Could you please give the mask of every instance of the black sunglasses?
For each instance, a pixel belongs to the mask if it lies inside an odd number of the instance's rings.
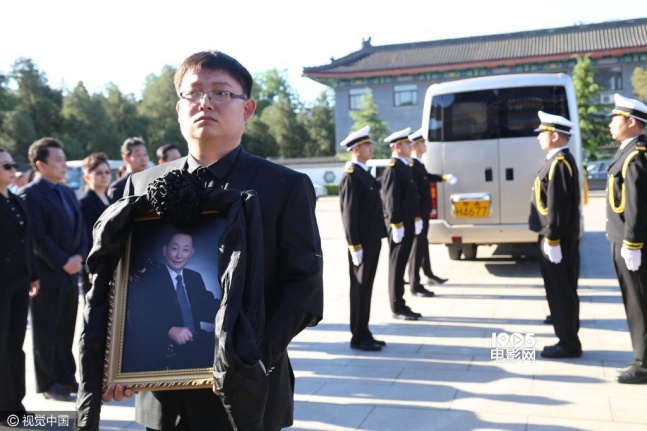
[[[19,165],[15,163],[5,163],[1,166],[7,171],[11,170],[12,168],[18,171]]]

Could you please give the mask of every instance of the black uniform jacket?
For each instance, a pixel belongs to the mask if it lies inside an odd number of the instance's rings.
[[[413,159],[412,173],[417,187],[420,210],[420,217],[424,220],[428,220],[432,207],[432,200],[431,196],[430,183],[435,182],[443,182],[443,176],[435,174],[428,173],[425,166],[418,159],[414,158]]]
[[[561,239],[567,236],[571,238],[579,235],[580,225],[580,193],[579,172],[574,158],[566,147],[554,154],[551,158],[546,160],[537,175],[532,189],[530,214],[529,219],[529,228],[533,231],[545,236],[551,245],[557,245]]]
[[[614,156],[608,168],[607,203],[607,224],[606,229],[607,237],[611,242],[622,243],[629,248],[638,249],[642,248],[647,238],[647,163],[646,152],[647,140],[643,134],[631,140],[624,148],[618,150]]]
[[[10,197],[15,205],[21,210],[23,223],[21,226],[18,220],[14,214],[4,205],[0,205],[0,236],[3,244],[0,248],[0,275],[3,285],[11,285],[25,280],[34,281],[38,279],[33,251],[32,235],[31,232],[32,228],[31,218],[26,204],[21,198],[14,195],[9,191]],[[0,200],[5,198],[0,196]]]
[[[386,236],[382,204],[378,182],[371,174],[362,167],[353,163],[349,163],[340,184],[340,201],[343,224],[348,246],[359,246],[363,244],[378,242]]]
[[[392,158],[390,163],[383,173],[382,179],[384,212],[385,223],[387,227],[400,227],[404,224],[410,224],[412,227],[415,218],[420,216],[417,188],[414,179],[411,166],[407,165],[400,159],[396,158]]]
[[[64,271],[63,267],[71,256],[75,255],[86,256],[88,246],[83,219],[76,197],[70,188],[63,186],[59,186],[67,195],[75,213],[78,222],[74,226],[66,214],[60,196],[52,189],[52,185],[39,177],[34,181],[21,189],[20,194],[25,199],[33,224],[33,237],[35,249],[37,272],[39,276],[41,289],[58,289],[70,283],[74,284],[78,283],[78,274],[70,275]]]
[[[262,423],[263,409],[257,407],[265,402],[267,380],[258,362],[261,357],[260,342],[263,336],[264,325],[263,246],[257,239],[262,237],[259,205],[255,193],[230,190],[204,189],[200,194],[203,210],[216,210],[227,214],[227,223],[219,242],[219,276],[223,292],[222,304],[215,319],[216,345],[214,364],[214,379],[224,401],[237,424]],[[87,296],[80,345],[80,363],[81,383],[77,398],[78,424],[93,429],[98,429],[102,389],[102,383],[111,283],[118,261],[124,253],[132,223],[135,217],[152,209],[147,195],[123,198],[107,209],[97,222],[93,233],[94,245],[88,260],[88,265],[95,276],[93,286]],[[245,388],[236,382],[242,379],[248,383]],[[244,402],[256,407],[250,410],[240,403]],[[234,389],[238,398],[228,396]],[[239,418],[240,409],[246,414]]]

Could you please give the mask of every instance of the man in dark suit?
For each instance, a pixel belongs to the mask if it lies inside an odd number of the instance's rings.
[[[575,160],[568,148],[568,143],[574,124],[566,118],[538,111],[540,126],[536,129],[541,147],[547,154],[543,165],[538,172],[532,191],[529,224],[530,230],[538,233],[541,252],[540,265],[555,334],[559,340],[557,344],[544,347],[541,356],[548,358],[573,358],[582,356],[582,349],[578,334],[580,325],[579,316],[579,299],[577,293],[580,263],[579,250],[580,224],[580,192],[579,171]]]
[[[60,400],[68,400],[71,392],[76,392],[79,387],[75,377],[76,365],[72,350],[78,304],[78,278],[87,248],[87,240],[83,218],[74,192],[62,183],[66,175],[66,160],[61,141],[50,137],[37,140],[30,147],[28,152],[29,160],[39,176],[21,190],[21,196],[26,200],[33,223],[37,273],[40,278],[40,292],[31,302],[32,327],[37,391],[43,393],[45,397]]]
[[[9,153],[4,148],[0,148],[0,236],[2,243],[0,250],[0,311],[0,424],[4,424],[8,417],[13,414],[20,416],[26,412],[22,402],[26,393],[25,380],[25,355],[23,347],[26,332],[29,298],[38,294],[39,284],[36,272],[33,252],[31,219],[26,205],[23,200],[13,194],[9,187],[14,181],[18,166]]]
[[[189,148],[189,156],[152,168],[130,177],[125,193],[131,195],[145,195],[148,184],[165,173],[178,168],[196,172],[205,187],[257,191],[262,216],[263,238],[265,261],[265,329],[261,343],[262,359],[256,366],[266,370],[269,390],[264,409],[264,431],[275,431],[292,424],[294,379],[286,348],[294,336],[307,327],[316,325],[321,319],[323,311],[322,261],[320,239],[315,214],[315,197],[313,185],[307,176],[245,152],[240,145],[246,122],[253,116],[256,105],[251,96],[252,76],[240,63],[228,55],[215,51],[197,53],[187,58],[176,72],[175,85],[180,99],[176,106],[180,126]],[[230,425],[221,402],[211,390],[183,390],[139,393],[136,403],[136,419],[150,429],[164,430],[185,429],[227,429]],[[103,396],[104,402],[133,394],[120,385],[110,385]]]
[[[126,183],[130,175],[134,173],[140,172],[148,168],[149,161],[149,157],[146,144],[143,138],[139,137],[132,137],[125,140],[121,147],[121,155],[126,167],[126,171],[122,177],[111,183],[106,194],[111,201],[115,201],[123,197]]]
[[[381,240],[386,236],[379,185],[377,181],[370,173],[366,164],[373,154],[372,142],[369,138],[370,126],[366,126],[348,136],[340,145],[351,153],[352,161],[347,164],[345,174],[340,183],[340,201],[342,218],[348,246],[350,282],[350,310],[351,348],[366,351],[379,351],[387,343],[374,339],[368,326],[370,314],[372,291],[381,248]]]
[[[394,318],[405,320],[418,320],[422,315],[412,311],[406,304],[403,298],[404,292],[404,275],[414,239],[422,230],[422,220],[418,211],[417,189],[412,172],[412,163],[409,159],[411,152],[409,137],[410,127],[393,134],[385,139],[392,149],[392,158],[382,177],[384,217],[389,234],[389,273],[388,278],[390,305]]]
[[[638,384],[647,383],[647,287],[647,253],[643,253],[645,243],[647,239],[647,142],[645,135],[645,126],[647,122],[647,107],[643,102],[614,94],[615,105],[609,127],[612,138],[622,144],[611,161],[608,170],[607,224],[606,228],[607,238],[611,241],[613,261],[623,298],[633,349],[634,360],[629,366],[618,370],[617,382],[628,384]]]
[[[427,236],[429,225],[429,218],[432,208],[432,200],[429,183],[446,181],[453,186],[458,181],[453,174],[440,175],[428,173],[422,159],[426,151],[426,143],[422,133],[422,128],[407,137],[411,143],[411,159],[413,163],[412,172],[417,188],[420,213],[420,217],[422,221],[422,232],[414,239],[408,264],[409,268],[409,281],[411,293],[415,296],[428,297],[434,296],[434,292],[427,290],[422,284],[420,277],[421,267],[427,278],[426,284],[442,284],[448,280],[437,276],[431,270],[429,247]]]
[[[213,357],[215,346],[215,338],[213,332],[207,332],[201,329],[200,322],[213,323],[220,303],[206,287],[202,277],[199,273],[186,267],[195,252],[192,235],[181,232],[173,232],[163,247],[164,264],[145,268],[144,274],[134,274],[138,279],[133,281],[128,293],[128,319],[130,323],[125,330],[125,343],[123,363],[123,372],[151,371],[173,369],[207,368],[213,365]]]

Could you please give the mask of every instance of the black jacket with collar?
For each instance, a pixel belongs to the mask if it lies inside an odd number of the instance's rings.
[[[608,167],[608,177],[610,182],[608,187],[606,235],[610,241],[623,244],[631,248],[642,248],[647,239],[647,139],[644,134],[636,137],[624,147],[616,152]]]

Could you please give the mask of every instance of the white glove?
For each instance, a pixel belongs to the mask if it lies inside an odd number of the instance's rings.
[[[350,250],[351,258],[352,262],[355,266],[359,266],[362,264],[363,258],[363,250],[361,249],[356,251],[354,250]]]
[[[549,245],[545,240],[543,243],[543,251],[550,261],[555,264],[559,264],[562,260],[562,254],[560,245],[554,246]]]
[[[404,237],[404,227],[399,227],[395,228],[396,227],[392,228],[392,238],[395,243],[400,243]]]
[[[457,184],[458,180],[458,178],[452,174],[446,174],[445,177],[445,182],[449,184],[449,185],[453,185]]]
[[[621,256],[625,261],[627,268],[631,271],[636,271],[640,268],[641,264],[641,249],[636,250],[632,250],[628,249],[623,246],[621,249]]]
[[[415,235],[419,235],[421,232],[423,227],[423,223],[421,219],[416,219],[414,223],[415,231]]]

